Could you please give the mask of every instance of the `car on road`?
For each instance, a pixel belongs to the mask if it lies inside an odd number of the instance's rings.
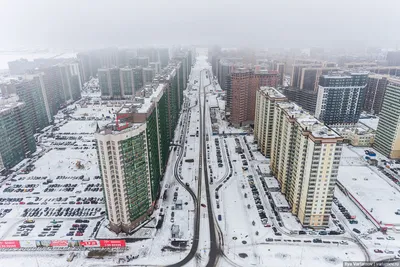
[[[218,220],[221,221],[222,220],[222,216],[220,215],[218,215]]]
[[[374,249],[374,252],[377,253],[382,253],[384,252],[380,249]]]
[[[353,228],[353,230],[355,233],[359,234],[362,232],[356,228]]]
[[[202,208],[203,207],[207,207],[206,206],[204,203],[201,203]]]

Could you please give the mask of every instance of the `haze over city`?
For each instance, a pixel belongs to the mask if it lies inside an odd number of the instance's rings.
[[[1,41],[0,46],[0,267],[102,267],[139,266],[192,267],[287,267],[400,266],[400,70],[399,1],[348,0],[216,1],[168,1],[42,0],[34,1],[2,0],[0,6]]]
[[[63,0],[56,1],[46,0],[31,1],[11,0],[2,0],[0,12],[0,22],[2,34],[0,49],[29,48],[49,48],[66,49],[95,48],[109,46],[194,44],[204,45],[217,44],[225,46],[289,47],[298,48],[320,46],[328,48],[334,47],[353,48],[376,46],[394,48],[400,44],[400,37],[397,33],[400,20],[398,13],[400,2],[393,0],[372,1],[339,0],[324,2],[316,0],[302,0],[264,1],[258,0],[242,1],[238,0],[230,1],[225,0],[217,1],[206,0],[198,1],[175,0],[171,1],[127,1],[121,0],[111,1],[101,0],[97,1]]]

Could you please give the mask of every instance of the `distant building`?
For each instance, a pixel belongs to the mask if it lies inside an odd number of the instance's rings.
[[[320,76],[317,102],[315,116],[320,120],[329,125],[333,124],[354,123],[358,122],[364,101],[365,90],[367,83],[368,73],[333,73],[335,74],[324,75]]]
[[[400,80],[397,81],[391,80],[387,86],[386,91],[383,102],[375,140],[374,148],[381,153],[387,157],[394,159],[400,159]]]
[[[273,125],[270,167],[272,172],[276,177],[280,185],[281,191],[285,196],[291,209],[292,214],[296,215],[304,227],[319,229],[328,227],[332,204],[332,200],[335,188],[341,153],[343,138],[292,102],[277,102],[274,109],[270,109],[267,117],[273,118]]]
[[[242,65],[243,58],[224,58],[220,59],[217,63],[217,69],[216,74],[217,78],[222,90],[228,90],[227,85],[227,79],[230,75],[231,72],[234,68],[235,65],[237,67]]]
[[[301,90],[297,88],[284,88],[282,91],[283,93],[288,99],[289,100],[294,102],[310,113],[315,114],[316,105],[318,96],[318,92],[309,90]]]
[[[400,66],[400,50],[396,50],[398,51],[389,51],[387,54],[387,55],[386,59],[389,66]]]
[[[169,49],[167,48],[160,48],[159,51],[159,58],[161,66],[161,68],[163,68],[167,66],[169,62],[170,58],[169,57]]]
[[[154,68],[154,71],[156,75],[160,73],[161,73],[161,66],[160,62],[150,62],[149,65],[153,70]]]
[[[16,102],[17,98],[10,98],[8,99],[0,99],[0,170],[5,169],[3,168],[9,169],[13,167],[25,158],[31,155],[36,151],[36,146],[29,114],[24,102]]]
[[[371,114],[379,114],[381,110],[384,96],[385,94],[388,81],[387,77],[380,75],[371,75],[368,77],[365,98],[363,106],[363,110]]]
[[[322,63],[306,63],[308,64],[301,63],[303,64],[295,63],[297,64],[293,64],[292,70],[291,81],[291,87],[300,88],[301,88],[301,86],[302,70],[305,68],[321,68],[323,67]]]
[[[355,69],[371,67],[376,67],[378,64],[375,62],[347,62],[349,63],[344,63],[344,67],[347,69]]]
[[[40,82],[40,76],[35,75],[37,76],[33,76],[31,80],[25,80],[17,84],[16,85],[16,93],[18,96],[20,101],[25,103],[25,108],[29,116],[29,122],[31,125],[32,132],[36,133],[47,126],[48,126],[52,119],[51,115],[46,108],[47,103],[46,102],[47,100],[44,96],[46,92],[44,91]]]
[[[332,72],[337,71],[340,69],[336,67],[329,67],[331,68],[324,67],[322,68],[302,68],[300,81],[299,88],[303,90],[314,91],[318,91],[319,77],[322,75],[326,75]]]
[[[283,101],[287,101],[287,98],[273,87],[260,87],[256,93],[256,106],[255,110],[254,131],[254,138],[257,143],[258,147],[263,155],[270,158],[273,127],[273,119],[270,115],[274,113],[275,103]]]
[[[143,68],[145,68],[149,66],[149,58],[147,57],[138,57],[137,60],[137,65]]]
[[[394,66],[388,67],[379,66],[375,67],[369,67],[364,69],[367,71],[372,72],[377,74],[388,75],[398,77],[400,77],[400,66]]]
[[[156,73],[155,74],[155,69],[154,69],[150,67],[146,67],[148,68],[143,68],[143,82],[144,84],[151,83],[154,78]]]
[[[101,97],[104,99],[123,99],[132,98],[135,94],[135,77],[134,70],[130,68],[113,68],[109,69],[98,69],[99,85],[101,93]]]
[[[278,86],[283,86],[284,84],[286,67],[285,63],[279,62],[274,62],[273,65],[273,69],[277,71],[279,75],[279,79]]]

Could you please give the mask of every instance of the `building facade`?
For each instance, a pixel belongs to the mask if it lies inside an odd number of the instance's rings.
[[[315,116],[320,120],[327,124],[333,124],[354,123],[358,122],[362,110],[367,82],[368,74],[366,73],[337,73],[333,74],[320,76],[318,93]]]
[[[135,94],[135,87],[136,89],[135,80],[135,70],[130,68],[110,68],[108,69],[99,69],[98,71],[99,85],[101,93],[101,97],[104,99],[127,99],[132,98]]]
[[[366,90],[365,94],[365,98],[363,106],[363,110],[371,114],[379,114],[381,110],[384,96],[385,94],[388,81],[387,77],[379,75],[370,75],[368,78]]]
[[[0,99],[0,140],[1,138],[0,147],[0,170],[5,169],[3,168],[9,169],[13,167],[25,158],[29,156],[36,151],[36,146],[29,114],[24,102],[16,102],[16,99],[8,99],[6,100]]]
[[[331,211],[333,194],[336,182],[343,140],[340,136],[295,104],[290,102],[278,102],[275,107],[273,117],[274,116],[271,150],[270,169],[277,178],[280,185],[281,191],[285,196],[289,204],[292,213],[298,217],[303,226],[318,229],[328,227],[329,219]]]
[[[387,86],[386,91],[383,102],[378,125],[375,139],[374,148],[381,153],[386,156],[393,159],[400,159],[400,80],[396,81],[392,80]]]
[[[103,129],[97,131],[95,135],[97,142],[100,167],[106,202],[107,212],[107,217],[110,222],[110,228],[116,232],[124,232],[128,233],[145,221],[153,209],[156,201],[160,194],[160,184],[166,168],[169,154],[169,146],[174,137],[174,131],[179,118],[179,114],[183,101],[183,92],[186,88],[187,81],[183,79],[184,68],[181,60],[176,59],[171,61],[160,76],[154,79],[153,83],[143,86],[143,97],[136,97],[132,103],[126,104],[117,112],[115,123],[107,126]],[[188,76],[189,72],[184,74]]]
[[[400,66],[400,50],[396,50],[398,51],[389,51],[387,54],[386,61],[387,59],[388,66]]]
[[[256,106],[255,110],[254,131],[254,138],[257,142],[258,147],[263,155],[270,158],[273,127],[273,116],[276,102],[285,101],[288,99],[273,87],[260,87],[256,94]]]
[[[46,110],[46,105],[45,100],[40,82],[39,76],[35,76],[30,80],[26,80],[20,83],[16,84],[16,93],[18,96],[20,101],[25,103],[25,108],[28,113],[30,118],[29,123],[31,124],[32,132],[37,133],[42,129],[49,125],[51,121],[51,116],[50,119]]]
[[[275,87],[279,84],[279,75],[277,71],[260,70],[256,70],[249,68],[237,68],[232,71],[229,80],[229,90],[230,93],[228,97],[231,100],[227,101],[227,115],[229,115],[229,121],[235,126],[239,126],[251,124],[254,122],[255,109],[256,105],[256,90],[262,86]]]

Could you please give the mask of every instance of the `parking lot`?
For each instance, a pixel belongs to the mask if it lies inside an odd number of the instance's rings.
[[[0,185],[0,219],[4,219],[0,224],[0,235],[2,240],[60,239],[68,237],[79,239],[94,237],[100,225],[100,220],[105,216],[105,209],[97,156],[95,148],[94,132],[98,122],[82,120],[63,120],[59,117],[59,122],[54,126],[47,127],[36,139],[43,150],[30,159],[4,182]],[[103,120],[99,122],[104,124],[108,121]],[[71,113],[79,112],[79,108]]]

